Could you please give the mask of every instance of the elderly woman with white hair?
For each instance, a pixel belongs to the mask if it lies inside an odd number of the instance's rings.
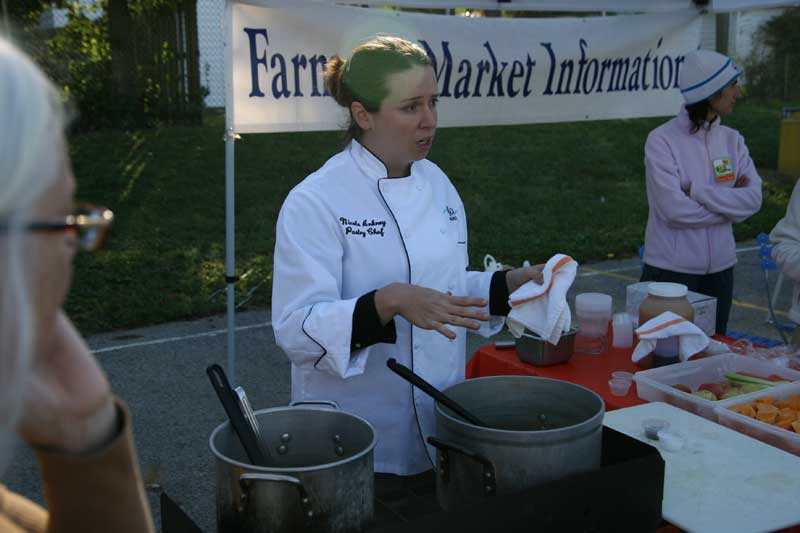
[[[677,116],[653,130],[649,135],[645,147],[646,182],[649,212],[645,238],[644,264],[641,281],[673,282],[686,285],[689,290],[715,297],[717,301],[716,333],[725,335],[732,303],[734,266],[737,262],[732,225],[748,218],[760,209],[762,199],[761,180],[742,135],[734,129],[720,124],[721,119],[731,113],[741,92],[737,82],[741,72],[728,57],[710,50],[697,50],[687,54],[679,75],[679,83],[685,104]]]
[[[0,338],[3,344],[0,353],[0,474],[11,461],[12,444],[18,436],[35,450],[39,463],[49,512],[0,484],[0,532],[146,532],[154,530],[135,455],[128,409],[113,394],[103,372],[61,307],[70,286],[73,254],[81,250],[91,250],[100,245],[113,216],[109,210],[75,206],[72,199],[75,187],[63,133],[64,121],[59,96],[41,71],[15,47],[0,37]]]

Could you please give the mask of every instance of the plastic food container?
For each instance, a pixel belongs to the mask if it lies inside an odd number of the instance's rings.
[[[609,382],[609,387],[612,395],[617,396],[626,396],[628,393],[631,386],[632,381],[628,380],[620,379],[610,379]]]
[[[581,293],[576,296],[575,301],[576,314],[579,324],[579,329],[582,334],[596,337],[606,335],[608,326],[608,322],[612,316],[612,296],[601,293]]]
[[[578,324],[578,332],[576,336],[575,352],[598,355],[606,352],[608,345],[607,335],[609,322],[612,316],[612,296],[601,293],[581,293],[575,297],[575,314]]]
[[[718,383],[725,380],[725,374],[743,371],[765,376],[776,374],[783,377],[788,381],[800,381],[800,372],[779,366],[768,361],[729,353],[638,372],[633,376],[637,386],[637,394],[642,399],[653,402],[665,402],[713,421],[717,423],[717,415],[714,409],[723,402],[745,403],[763,391],[745,394],[726,400],[711,401],[673,388],[674,384],[683,384],[695,391],[703,383]]]
[[[731,406],[752,402],[761,397],[770,396],[776,399],[785,399],[792,394],[800,394],[800,383],[794,383],[781,385],[754,393],[720,401],[715,409],[720,424],[740,432],[793,454],[800,456],[800,434],[749,417],[730,410]]]

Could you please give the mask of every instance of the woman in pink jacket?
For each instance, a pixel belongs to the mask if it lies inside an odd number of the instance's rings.
[[[729,58],[712,51],[698,50],[688,54],[680,72],[680,88],[686,104],[677,116],[650,132],[645,147],[646,178],[649,213],[645,239],[645,249],[642,281],[666,281],[684,284],[691,290],[717,298],[716,332],[722,334],[726,332],[732,301],[733,283],[733,268],[737,261],[732,224],[745,220],[760,209],[762,198],[761,181],[743,138],[735,129],[720,125],[720,119],[731,112],[742,91],[737,84],[740,71]]]

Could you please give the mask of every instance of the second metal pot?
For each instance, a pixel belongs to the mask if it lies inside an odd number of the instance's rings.
[[[447,510],[488,497],[515,493],[535,485],[599,468],[601,464],[604,405],[602,398],[591,390],[576,384],[552,379],[523,376],[497,376],[469,380],[448,388],[445,392],[491,426],[486,428],[470,425],[439,404],[435,404],[436,436],[428,441],[437,448],[437,495],[440,505]]]

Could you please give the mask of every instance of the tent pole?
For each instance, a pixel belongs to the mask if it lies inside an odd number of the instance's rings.
[[[226,199],[226,272],[227,294],[227,376],[230,383],[236,384],[235,369],[236,350],[235,337],[235,283],[239,280],[235,273],[235,235],[234,226],[235,222],[234,165],[234,144],[237,136],[230,126],[226,131],[225,139],[226,147],[225,157]]]

